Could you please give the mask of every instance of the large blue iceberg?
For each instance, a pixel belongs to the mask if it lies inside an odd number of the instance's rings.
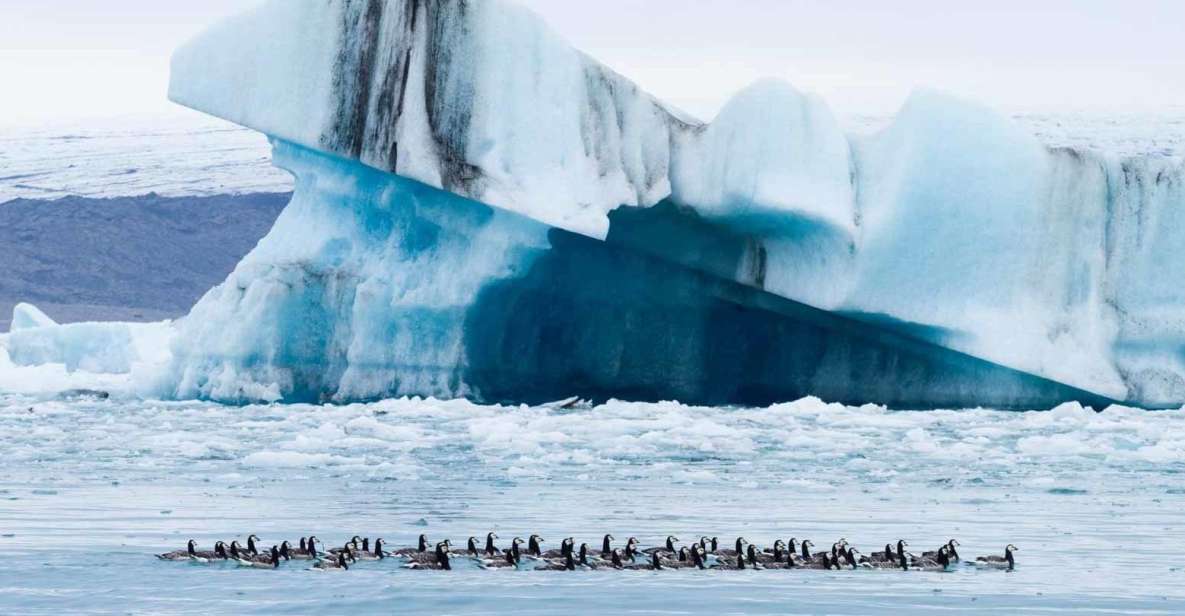
[[[557,37],[532,12],[499,0],[275,0],[205,33],[175,53],[170,97],[177,102],[264,132],[273,139],[275,161],[298,180],[292,202],[257,248],[185,318],[168,326],[168,357],[119,361],[143,395],[232,401],[294,400],[351,401],[401,395],[462,396],[489,402],[537,402],[569,396],[758,405],[810,395],[841,402],[917,408],[979,406],[1042,409],[1071,399],[1098,407],[1117,401],[1157,407],[1185,403],[1185,257],[1185,166],[1178,160],[1046,148],[1001,114],[936,92],[916,92],[887,129],[870,137],[847,136],[821,99],[772,80],[741,91],[709,125],[669,108]],[[62,339],[58,325],[22,329],[23,340]],[[12,363],[28,355],[13,334],[2,342]]]

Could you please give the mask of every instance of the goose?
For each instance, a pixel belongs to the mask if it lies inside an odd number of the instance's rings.
[[[836,561],[842,557],[846,552],[848,545],[846,538],[842,538],[832,545],[830,553],[832,561]]]
[[[412,558],[411,562],[407,563],[403,568],[412,569],[445,570],[451,570],[451,560],[449,555],[450,541],[446,539],[436,545],[434,550],[430,556],[419,554]]]
[[[574,537],[567,537],[561,541],[560,548],[543,552],[542,556],[547,559],[563,559],[569,554],[574,554],[575,548]]]
[[[847,563],[852,569],[863,568],[871,568],[872,566],[870,559],[864,556],[855,547],[849,547],[844,555]]]
[[[294,550],[290,547],[289,551],[291,559],[306,560],[314,560],[318,559],[320,555],[317,550],[316,543],[320,540],[313,536],[307,538],[300,537],[299,548]]]
[[[467,541],[467,548],[466,552],[469,556],[473,556],[475,557],[480,555],[480,552],[477,546],[477,541],[476,537],[470,536]]]
[[[939,548],[946,547],[947,549],[947,556],[956,563],[959,562],[959,551],[955,550],[955,546],[960,545],[958,540],[952,539]],[[922,552],[922,558],[928,558],[932,560],[939,557],[939,550],[931,550],[927,552]]]
[[[162,560],[177,561],[188,561],[202,563],[206,563],[223,556],[219,552],[219,546],[224,545],[221,541],[216,544],[214,551],[198,551],[196,548],[197,544],[195,540],[189,539],[185,550],[178,550],[162,554],[156,554],[157,558]]]
[[[602,546],[602,558],[610,558],[612,552],[611,541],[616,539],[610,534],[606,534],[603,539]]]
[[[910,545],[904,540],[900,538],[897,544],[896,558],[899,563],[903,559],[907,559],[912,563],[915,559],[912,553],[910,553],[904,549]]]
[[[511,547],[502,551],[500,557],[493,558],[489,557],[482,559],[478,561],[478,566],[483,569],[519,568],[521,561],[521,553],[517,547],[522,542],[521,538],[516,537],[512,542]]]
[[[1003,557],[997,555],[981,556],[975,559],[975,566],[983,568],[1004,569],[1011,571],[1015,569],[1015,563],[1014,552],[1019,550],[1015,545],[1010,544],[1005,548],[1005,552]]]
[[[330,570],[349,570],[349,565],[345,554],[339,554],[334,558],[330,558],[317,561],[314,565],[314,569],[323,571]]]
[[[938,551],[934,559],[924,558],[914,564],[916,568],[928,571],[946,571],[951,563],[946,546],[942,546]]]
[[[759,551],[755,545],[751,544],[747,545],[746,559],[750,567],[751,568],[756,570],[765,569],[759,558]]]
[[[662,562],[661,551],[650,552],[651,559],[649,564],[636,565],[630,568],[642,570],[660,571],[666,569]]]
[[[232,541],[229,547],[229,555],[231,559],[237,560],[244,559],[250,556],[250,554],[243,550],[237,540],[232,540]]]
[[[253,556],[260,556],[257,548],[256,542],[260,540],[258,536],[252,534],[247,537],[247,552]]]
[[[680,540],[676,536],[667,536],[664,547],[653,547],[643,550],[643,553],[652,554],[662,551],[674,553],[676,549],[674,544]]]
[[[896,555],[891,544],[885,544],[883,552],[877,552],[871,555],[870,556],[870,560],[874,562],[894,562],[896,559]]]
[[[783,562],[785,558],[786,543],[779,539],[775,541],[772,550],[772,556],[775,562]]]
[[[528,543],[528,555],[535,557],[542,557],[543,553],[542,554],[541,544],[546,542],[543,538],[538,535],[533,534],[529,536]]]
[[[242,559],[238,560],[238,566],[243,567],[262,569],[274,569],[279,567],[281,558],[279,550],[277,546],[273,546],[269,554],[256,556],[251,559]]]
[[[488,556],[496,556],[499,552],[499,551],[494,542],[498,537],[495,533],[491,531],[486,536],[485,554]]]
[[[350,552],[358,552],[364,550],[362,546],[362,540],[359,536],[355,535],[343,547],[330,549],[328,553],[335,555],[339,553]]]
[[[638,548],[639,542],[635,537],[631,537],[627,540],[627,544],[624,551],[624,555],[631,563],[636,562],[636,557],[638,553]]]
[[[960,545],[956,539],[950,539],[948,543],[944,546],[951,561],[955,562],[959,562],[960,559],[956,547]],[[939,550],[923,552],[922,557],[928,559],[936,559],[938,555]]]
[[[429,543],[426,535],[422,534],[418,537],[416,548],[402,548],[394,551],[390,554],[404,557],[411,556],[418,554],[424,554],[428,552]]]
[[[579,549],[578,565],[585,568],[593,569],[597,568],[597,564],[589,561],[589,547],[587,543],[582,543]]]
[[[809,549],[815,547],[812,541],[808,540],[803,540],[801,547],[801,556],[803,561],[810,562],[814,559]]]
[[[578,567],[573,553],[570,551],[564,555],[563,562],[555,562],[543,567],[539,568],[539,570],[548,571],[574,571]]]
[[[624,568],[624,564],[622,558],[622,551],[619,549],[613,549],[610,555],[611,563],[612,567],[619,570]]]
[[[726,549],[718,552],[718,553],[722,556],[733,557],[744,552],[744,546],[748,544],[748,540],[743,537],[738,537],[735,542],[735,546],[733,550]],[[713,553],[718,551],[714,549]]]
[[[363,546],[363,550],[354,554],[358,560],[376,561],[385,559],[388,555],[383,548],[386,542],[381,538],[377,538],[374,543],[373,551],[368,550],[369,539],[364,540]]]

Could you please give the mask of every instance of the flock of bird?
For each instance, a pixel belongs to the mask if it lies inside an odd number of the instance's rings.
[[[363,561],[391,561],[409,569],[452,570],[456,567],[566,571],[605,569],[630,570],[717,569],[731,570],[792,569],[838,570],[865,569],[948,571],[962,563],[982,568],[1014,570],[1016,546],[1009,544],[1002,555],[981,556],[964,562],[958,552],[959,542],[955,539],[918,555],[908,550],[909,544],[902,539],[866,556],[841,537],[827,550],[816,550],[812,540],[778,540],[765,549],[739,536],[732,547],[720,548],[717,537],[705,537],[684,546],[676,536],[668,536],[661,547],[644,547],[631,536],[622,547],[614,547],[614,536],[604,535],[599,550],[592,550],[586,542],[577,546],[573,537],[565,538],[558,549],[544,550],[542,537],[532,534],[526,541],[516,536],[507,548],[497,547],[498,536],[490,531],[483,542],[471,536],[462,550],[447,539],[432,545],[425,535],[420,535],[416,546],[387,551],[385,540],[354,537],[340,547],[322,550],[323,542],[314,536],[300,538],[298,546],[287,541],[260,550],[260,538],[253,534],[246,538],[246,544],[217,542],[211,551],[198,550],[196,540],[189,540],[186,549],[156,555],[161,560],[211,564],[228,563],[243,567],[274,569],[291,562],[307,563],[317,570],[347,570]]]

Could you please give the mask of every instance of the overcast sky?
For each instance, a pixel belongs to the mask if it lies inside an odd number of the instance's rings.
[[[1185,0],[996,0],[989,2],[930,0],[523,0],[569,40],[662,98],[708,120],[731,93],[760,77],[779,77],[824,96],[840,113],[887,113],[896,108],[915,85],[933,86],[1008,110],[1049,109],[1149,109],[1185,106]],[[0,0],[0,122],[37,123],[66,119],[167,111],[168,57],[174,47],[216,19],[254,4],[255,0]]]

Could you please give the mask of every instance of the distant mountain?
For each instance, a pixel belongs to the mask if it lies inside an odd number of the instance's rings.
[[[268,193],[230,196],[192,197],[162,197],[155,195],[101,199],[70,197],[50,201],[19,199],[0,204],[0,251],[4,256],[0,270],[0,331],[7,331],[14,303],[25,301],[34,303],[57,321],[116,320],[148,321],[181,316],[210,288],[223,281],[245,254],[265,235],[292,195]]]

